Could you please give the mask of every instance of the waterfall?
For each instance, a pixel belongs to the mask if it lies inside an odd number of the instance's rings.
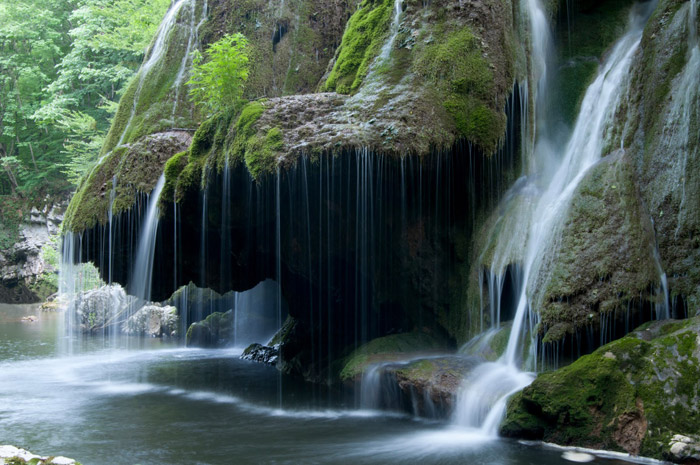
[[[192,60],[192,53],[195,47],[197,47],[199,42],[199,30],[205,22],[207,18],[208,6],[207,0],[204,0],[199,21],[195,25],[196,17],[196,1],[189,1],[191,10],[190,15],[190,22],[187,46],[174,82],[173,87],[175,90],[175,94],[171,116],[171,119],[175,122],[176,111],[178,103],[181,86],[187,69]]]
[[[169,9],[166,14],[157,31],[156,37],[154,42],[147,57],[141,66],[138,73],[138,83],[134,95],[130,116],[126,124],[118,141],[117,146],[122,145],[133,120],[136,114],[138,104],[144,84],[152,69],[161,62],[167,51],[168,39],[176,23],[177,17],[182,8],[186,4],[191,4],[193,9],[196,0],[177,0]],[[190,37],[196,31],[190,30]]]
[[[516,311],[506,350],[498,362],[481,364],[465,381],[458,398],[455,419],[458,424],[480,428],[485,434],[496,435],[509,396],[527,386],[534,379],[532,374],[520,371],[524,349],[526,316],[531,313],[527,290],[534,288],[549,252],[554,248],[568,211],[569,203],[579,184],[589,170],[600,160],[606,139],[606,130],[610,124],[627,81],[632,57],[639,44],[645,23],[652,10],[648,6],[633,8],[627,32],[615,45],[600,67],[596,78],[586,91],[576,123],[565,149],[559,155],[551,149],[557,145],[549,137],[548,128],[552,123],[546,115],[537,115],[538,127],[534,156],[534,165],[542,169],[550,165],[548,170],[533,177],[538,184],[529,186],[538,194],[531,205],[525,204],[521,207],[529,218],[522,268],[522,282],[519,290]],[[536,101],[541,101],[547,88],[547,56],[542,54],[548,50],[548,28],[537,0],[529,0],[533,56],[536,69],[540,74]],[[535,109],[543,108],[540,103]]]
[[[391,27],[390,28],[390,34],[389,38],[383,45],[379,54],[380,63],[384,63],[389,57],[399,31],[400,21],[402,10],[402,0],[394,0],[394,8]]]
[[[149,198],[147,210],[141,230],[134,267],[131,275],[130,290],[130,294],[135,296],[142,301],[150,301],[151,293],[151,284],[156,241],[156,236],[158,228],[159,214],[158,201],[165,183],[165,175],[162,173]]]

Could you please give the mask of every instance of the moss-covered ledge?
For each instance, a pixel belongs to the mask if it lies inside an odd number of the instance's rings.
[[[171,131],[145,136],[135,143],[119,147],[106,155],[90,173],[82,181],[68,207],[63,225],[64,231],[82,231],[107,222],[109,217],[110,201],[114,190],[114,199],[112,205],[112,213],[116,215],[130,208],[134,203],[138,193],[150,193],[154,187],[164,168],[165,163],[174,155],[187,149],[192,139],[191,134],[185,131]]]
[[[623,451],[660,459],[677,459],[670,453],[675,435],[691,436],[700,431],[700,316],[687,320],[670,320],[644,324],[626,337],[606,345],[562,369],[541,375],[529,386],[510,400],[505,421],[500,428],[504,436],[544,440],[561,444]]]

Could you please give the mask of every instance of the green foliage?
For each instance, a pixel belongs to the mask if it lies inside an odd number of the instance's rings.
[[[0,3],[0,99],[0,195],[10,199],[0,205],[0,214],[6,222],[0,228],[0,238],[10,239],[15,211],[26,211],[27,204],[42,209],[45,203],[71,190],[97,157],[105,132],[109,126],[122,85],[127,82],[141,62],[144,50],[169,4],[168,0],[17,0]]]
[[[193,64],[191,77],[188,81],[190,95],[193,101],[211,114],[240,106],[245,83],[248,77],[248,41],[241,33],[226,35],[209,46],[206,51],[207,61],[197,49],[193,53]]]
[[[63,120],[57,121],[56,126],[60,128],[65,132],[64,149],[62,153],[66,155],[66,161],[62,163],[62,172],[71,184],[76,185],[96,160],[105,138],[105,133],[98,129],[96,120],[88,114],[78,111],[67,111]]]
[[[388,30],[394,3],[392,0],[364,0],[348,22],[339,50],[337,59],[324,85],[322,90],[330,91],[334,90],[340,93],[349,93],[358,89],[367,73],[370,65],[379,52],[384,42]]]

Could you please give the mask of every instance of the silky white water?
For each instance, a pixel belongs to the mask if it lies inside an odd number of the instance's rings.
[[[133,120],[135,116],[138,104],[144,84],[151,71],[157,64],[161,62],[167,51],[168,45],[168,39],[175,26],[178,15],[184,5],[189,4],[194,11],[196,0],[177,0],[169,9],[159,27],[154,42],[146,59],[138,71],[138,82],[134,97],[130,115],[119,139],[117,145],[122,145]],[[190,36],[196,33],[193,26],[190,31]]]
[[[142,301],[149,301],[151,296],[151,287],[154,257],[159,218],[159,213],[158,202],[165,183],[165,175],[162,173],[156,185],[149,197],[148,205],[141,230],[133,271],[131,275],[130,294],[135,296]]]
[[[521,205],[520,212],[529,218],[522,265],[522,280],[514,319],[506,350],[498,362],[482,364],[466,380],[458,398],[455,420],[458,424],[479,428],[486,434],[495,435],[504,412],[507,398],[529,384],[534,378],[532,374],[523,372],[527,316],[530,312],[529,297],[546,263],[550,251],[554,248],[566,216],[571,198],[589,169],[600,160],[606,140],[606,129],[611,123],[621,95],[627,83],[632,57],[639,44],[646,19],[651,11],[647,8],[633,8],[627,32],[614,46],[600,67],[596,78],[586,91],[576,123],[565,149],[559,153],[553,148],[557,146],[549,137],[548,125],[553,123],[545,116],[537,115],[538,129],[532,166],[538,169],[529,188],[537,193]],[[541,8],[537,0],[528,0],[533,46],[533,61],[539,74],[537,102],[541,101],[542,94],[547,88],[547,66],[549,43],[549,31]],[[510,236],[512,240],[523,241],[522,237]]]

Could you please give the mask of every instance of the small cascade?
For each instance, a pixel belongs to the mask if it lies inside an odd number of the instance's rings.
[[[395,0],[394,4],[392,21],[390,29],[390,34],[388,40],[383,45],[379,54],[379,63],[385,63],[389,58],[397,37],[398,35],[401,17],[403,0]]]
[[[195,0],[178,0],[171,5],[158,29],[155,40],[146,59],[139,69],[138,76],[138,83],[134,94],[134,98],[130,115],[119,139],[117,145],[122,145],[133,120],[135,116],[141,94],[145,83],[151,71],[157,64],[161,62],[167,52],[168,40],[171,32],[175,26],[178,15],[185,4],[190,4],[194,10]],[[192,29],[191,34],[196,33]]]
[[[171,118],[175,123],[176,112],[179,100],[180,93],[183,81],[187,71],[192,62],[192,53],[195,48],[199,46],[199,31],[207,19],[208,11],[208,1],[204,0],[198,22],[196,19],[196,1],[189,1],[190,11],[190,21],[187,45],[177,74],[173,86],[175,94],[171,116]]]
[[[529,227],[523,259],[523,278],[518,294],[516,310],[506,350],[498,362],[482,364],[466,379],[458,399],[455,420],[460,425],[480,428],[484,434],[495,435],[504,412],[507,398],[529,384],[535,378],[532,374],[520,371],[525,361],[527,324],[535,324],[530,307],[529,294],[542,272],[547,269],[547,256],[556,243],[568,210],[570,200],[584,176],[600,159],[605,141],[606,130],[617,108],[619,99],[627,82],[632,57],[641,39],[642,31],[651,10],[647,7],[634,9],[627,32],[616,44],[600,68],[596,79],[586,91],[576,123],[566,148],[559,156],[550,149],[557,145],[548,139],[548,118],[538,115],[538,138],[534,154],[536,167],[554,166],[536,179],[537,197],[533,204],[523,206],[529,217]],[[548,27],[537,0],[529,1],[533,43],[533,59],[540,74],[537,101],[541,101],[546,87],[547,70]],[[498,278],[490,287],[498,289]],[[530,343],[530,350],[536,349],[536,344]],[[499,303],[494,303],[495,308],[499,310]]]
[[[129,288],[130,294],[135,296],[142,302],[151,300],[151,287],[154,257],[159,218],[159,214],[158,201],[165,183],[165,175],[162,173],[157,183],[149,197],[148,205],[140,235],[139,242]]]

